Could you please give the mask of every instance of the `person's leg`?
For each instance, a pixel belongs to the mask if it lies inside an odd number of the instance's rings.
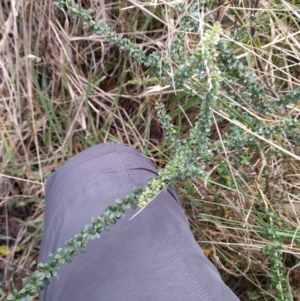
[[[76,256],[71,264],[62,265],[58,273],[58,277],[53,279],[40,296],[41,301],[110,301],[114,300],[139,301],[143,300],[150,301],[190,301],[194,300],[217,301],[237,301],[238,299],[222,281],[217,270],[205,256],[191,233],[188,222],[176,196],[170,187],[130,221],[129,220],[138,210],[128,210],[124,219],[119,220],[108,232],[102,233],[100,238],[89,243],[84,254]],[[49,253],[55,253],[58,248],[63,246],[65,240],[74,237],[94,217],[101,215],[107,206],[115,204],[115,199],[121,199],[137,187],[145,184],[149,178],[158,174],[152,162],[135,149],[113,143],[106,143],[88,149],[71,159],[54,173],[46,184],[46,200],[45,225],[40,252],[39,262],[47,262]]]

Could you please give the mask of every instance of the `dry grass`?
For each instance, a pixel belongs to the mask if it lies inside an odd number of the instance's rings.
[[[35,269],[42,231],[43,213],[44,183],[51,173],[69,158],[90,146],[107,141],[114,141],[133,146],[152,158],[158,167],[162,167],[168,160],[168,150],[164,142],[162,130],[155,116],[154,101],[166,102],[180,135],[184,137],[190,125],[197,118],[198,106],[193,100],[173,91],[155,92],[146,80],[149,75],[148,70],[132,61],[128,56],[106,42],[105,37],[92,34],[80,21],[69,18],[49,1],[3,0],[0,7],[0,217],[0,296],[21,284],[20,279]],[[244,163],[237,168],[228,164],[227,153],[219,154],[218,164],[206,168],[214,170],[212,182],[206,184],[197,179],[191,183],[176,183],[178,192],[186,211],[196,238],[209,258],[219,267],[225,280],[236,292],[242,300],[273,300],[271,291],[266,290],[268,283],[268,260],[260,251],[261,247],[269,242],[264,236],[263,222],[259,213],[260,205],[257,200],[266,199],[270,207],[280,215],[280,230],[287,243],[283,245],[285,266],[290,269],[297,264],[300,255],[299,214],[299,184],[300,164],[295,158],[299,153],[299,145],[295,148],[288,144],[287,148],[295,157],[272,155],[264,162],[264,154],[247,154]],[[298,3],[291,1],[279,1],[280,5],[261,14],[253,38],[237,42],[236,53],[260,79],[266,90],[274,96],[296,89],[300,83],[299,61],[300,47],[299,11],[290,9]],[[153,1],[153,5],[145,5],[133,0],[118,2],[89,0],[77,2],[85,8],[91,8],[96,19],[101,18],[131,40],[143,45],[146,49],[166,52],[181,17],[176,15],[172,6],[162,1]],[[215,20],[221,21],[228,38],[239,26],[251,31],[249,17],[251,11],[248,1],[229,1],[217,10],[216,1],[212,1],[204,15],[207,27]],[[295,300],[299,300],[299,267],[290,271],[290,282]],[[220,124],[216,122],[211,139],[222,139],[222,134],[228,130],[228,123]],[[196,43],[196,36],[191,34],[186,37],[186,47],[192,50]],[[267,2],[257,0],[258,8],[267,7]],[[294,117],[299,118],[299,108],[293,106]],[[271,191],[272,199],[265,195],[265,191]],[[135,83],[135,79],[141,79],[140,85]],[[281,138],[278,144],[287,142]]]

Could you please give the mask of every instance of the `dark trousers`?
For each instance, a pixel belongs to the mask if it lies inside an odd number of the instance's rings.
[[[191,233],[188,222],[173,190],[169,188],[163,192],[142,211],[129,222],[130,217],[137,213],[137,210],[128,210],[125,217],[120,220],[107,232],[103,232],[100,238],[90,242],[85,253],[75,257],[72,263],[62,265],[56,278],[52,278],[50,283],[39,296],[42,301],[143,301],[238,301],[238,299],[222,281],[216,268],[205,256]],[[55,254],[57,249],[63,246],[64,241],[79,233],[86,224],[90,223],[92,217],[96,217],[102,214],[107,206],[114,204],[115,199],[121,199],[136,187],[144,185],[149,178],[157,175],[157,171],[149,159],[133,148],[113,143],[105,143],[88,149],[74,157],[56,171],[46,183],[46,206],[44,231],[40,253],[39,262],[47,262],[49,252]]]

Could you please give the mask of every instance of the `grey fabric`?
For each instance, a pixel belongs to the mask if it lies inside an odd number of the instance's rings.
[[[57,278],[53,278],[40,296],[41,301],[109,301],[114,300],[139,301],[143,300],[150,301],[193,301],[237,301],[238,299],[222,281],[217,270],[205,256],[191,233],[188,222],[176,196],[170,187],[168,190],[162,193],[138,215],[129,221],[129,218],[135,214],[138,210],[129,210],[124,219],[119,220],[111,230],[102,234],[100,238],[89,243],[85,254],[76,256],[72,263],[61,266]],[[145,184],[148,178],[155,176],[157,172],[151,161],[135,149],[113,143],[105,143],[88,149],[74,157],[56,171],[46,183],[46,201],[45,226],[40,253],[39,262],[46,262],[49,253],[55,253],[57,249],[62,246],[65,240],[75,236],[91,219],[103,213],[106,207],[114,203],[115,199],[120,199],[136,187]]]

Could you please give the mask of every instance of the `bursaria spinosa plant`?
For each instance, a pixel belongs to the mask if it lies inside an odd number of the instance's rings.
[[[233,50],[234,44],[227,38],[218,22],[206,27],[196,46],[191,54],[184,46],[183,40],[188,32],[197,32],[199,27],[197,5],[185,7],[184,3],[175,8],[178,13],[184,14],[177,34],[171,42],[168,59],[165,52],[153,52],[148,55],[144,49],[117,32],[102,20],[93,20],[92,12],[69,0],[60,0],[54,4],[71,14],[73,18],[79,18],[95,34],[104,36],[106,40],[128,54],[134,62],[147,67],[159,85],[182,90],[187,97],[194,97],[198,100],[199,110],[198,115],[185,138],[181,140],[163,102],[157,102],[155,108],[164,132],[165,139],[169,147],[171,158],[164,168],[159,171],[158,177],[150,179],[145,187],[140,187],[120,200],[116,200],[114,206],[109,206],[104,213],[93,219],[74,238],[70,238],[55,254],[50,254],[48,263],[40,263],[31,277],[23,280],[23,288],[19,291],[15,290],[6,300],[15,301],[28,301],[50,283],[51,278],[57,276],[60,264],[71,263],[74,257],[84,252],[89,241],[100,238],[101,233],[108,230],[121,218],[125,216],[126,210],[146,207],[162,191],[175,180],[185,181],[194,178],[199,178],[206,182],[210,177],[212,171],[205,168],[207,164],[215,165],[214,154],[221,152],[231,152],[227,162],[237,165],[236,159],[242,155],[245,148],[265,156],[260,150],[266,145],[271,149],[270,154],[278,153],[298,158],[280,143],[279,135],[280,131],[285,131],[288,139],[300,138],[295,132],[299,127],[299,120],[287,115],[281,117],[278,112],[288,105],[296,104],[300,96],[300,90],[278,97],[271,97],[261,85],[257,76],[246,68],[240,60],[235,57]],[[287,300],[287,286],[284,269],[282,265],[282,242],[275,222],[277,217],[266,202],[261,201],[260,205],[264,216],[266,235],[272,243],[262,250],[270,256],[272,284],[277,291],[279,300]],[[230,130],[219,139],[210,139],[212,127],[216,121],[230,121]],[[259,176],[259,180],[266,171],[264,165]],[[257,190],[260,184],[257,180]]]

